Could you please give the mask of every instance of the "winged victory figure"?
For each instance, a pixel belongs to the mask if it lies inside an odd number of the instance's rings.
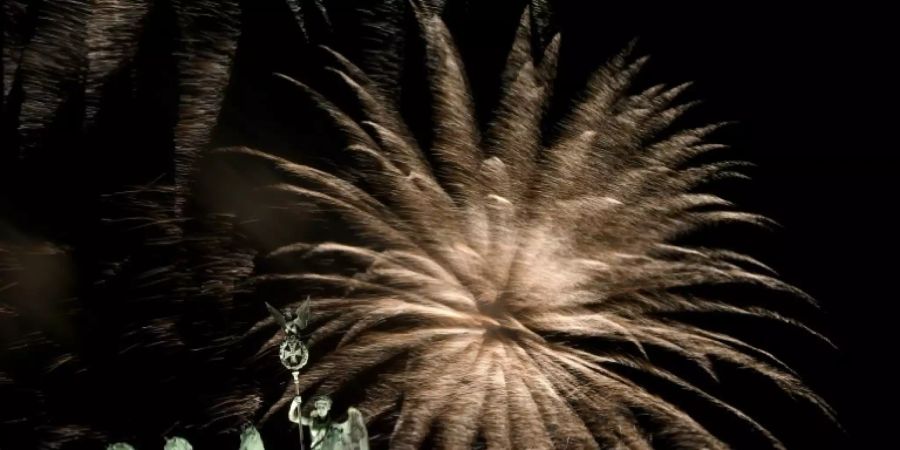
[[[289,411],[289,417],[292,422],[308,426],[312,440],[311,450],[369,450],[368,435],[363,417],[360,411],[352,406],[348,408],[346,421],[341,422],[334,421],[328,414],[332,404],[330,397],[324,396],[317,396],[313,402],[314,408],[308,416],[303,416],[301,409],[301,400],[298,395],[293,401]]]

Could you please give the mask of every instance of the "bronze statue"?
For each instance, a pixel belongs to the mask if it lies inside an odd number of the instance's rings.
[[[312,443],[311,450],[368,450],[368,436],[363,417],[360,411],[353,407],[348,408],[346,421],[340,422],[334,421],[328,414],[332,404],[331,399],[326,396],[317,396],[313,402],[314,408],[307,417],[302,415],[300,396],[295,396],[289,411],[289,418],[292,422],[309,427]]]

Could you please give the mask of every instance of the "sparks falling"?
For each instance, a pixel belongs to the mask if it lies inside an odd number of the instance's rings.
[[[317,169],[264,151],[244,148],[221,149],[216,157],[263,168],[278,179],[258,187],[279,219],[303,229],[319,213],[335,219],[350,232],[327,239],[273,240],[260,251],[269,269],[254,279],[256,289],[282,291],[285,304],[313,295],[312,348],[319,356],[300,379],[306,391],[336,392],[361,382],[366,392],[360,407],[368,418],[396,413],[391,448],[417,448],[429,442],[443,448],[469,448],[480,441],[490,448],[651,448],[660,435],[679,448],[727,448],[726,444],[674,404],[623,374],[624,368],[679,387],[744,422],[780,449],[779,439],[752,418],[649,358],[648,349],[672,352],[716,379],[715,362],[727,362],[767,377],[781,389],[829,411],[827,406],[773,355],[738,338],[675,319],[669,312],[720,313],[763,317],[811,330],[770,309],[680,293],[694,285],[749,284],[806,297],[751,257],[730,250],[677,245],[675,239],[708,225],[735,222],[765,225],[766,218],[734,210],[726,199],[696,191],[710,180],[742,176],[736,161],[695,164],[697,157],[722,147],[705,139],[718,125],[672,131],[669,126],[689,108],[675,99],[686,88],[656,86],[634,93],[629,85],[646,60],[623,52],[593,74],[582,95],[549,137],[540,132],[553,92],[559,42],[558,35],[535,61],[525,19],[507,61],[501,97],[492,122],[483,130],[478,127],[462,63],[442,19],[419,12],[434,125],[430,146],[422,149],[392,103],[358,67],[330,50],[327,72],[353,101],[349,108],[297,80],[286,79],[309,98],[342,136],[348,163],[333,171]],[[284,410],[290,391],[269,412]],[[275,331],[261,322],[255,332]]]

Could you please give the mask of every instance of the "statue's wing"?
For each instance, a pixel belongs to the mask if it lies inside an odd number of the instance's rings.
[[[267,301],[265,304],[270,314],[274,319],[283,329],[287,329],[287,323],[285,318],[283,314],[277,309],[271,305]]]
[[[296,324],[299,329],[305,329],[308,324],[310,316],[310,300],[308,296],[307,298],[296,310],[296,316],[294,320]]]
[[[121,442],[120,443],[116,443],[112,444],[107,447],[107,450],[135,450],[134,447],[127,443]]]
[[[353,407],[349,407],[347,412],[348,418],[348,426],[346,429],[347,439],[350,443],[350,449],[355,450],[369,450],[368,435],[364,419],[362,413],[357,409]]]
[[[193,450],[192,446],[186,439],[179,437],[174,437],[167,440],[163,450]]]
[[[260,434],[256,428],[249,424],[243,431],[241,435],[241,440],[239,450],[264,450],[263,442]]]

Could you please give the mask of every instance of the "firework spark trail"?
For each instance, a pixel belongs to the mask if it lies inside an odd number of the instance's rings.
[[[349,166],[334,174],[277,156],[244,148],[219,149],[216,156],[245,164],[250,160],[269,169],[279,180],[261,187],[281,221],[301,220],[290,211],[323,212],[337,217],[354,233],[344,241],[268,242],[262,252],[282,268],[256,277],[258,289],[287,289],[283,304],[314,294],[313,352],[322,356],[301,376],[302,389],[336,393],[354,383],[368,383],[361,410],[368,416],[399,412],[391,439],[392,448],[417,448],[429,440],[444,448],[467,448],[480,439],[489,447],[648,448],[658,435],[682,448],[726,448],[726,444],[676,406],[616,371],[623,368],[639,371],[690,392],[746,423],[780,449],[782,443],[754,419],[647,358],[648,348],[674,353],[715,378],[714,361],[730,363],[765,376],[786,392],[808,400],[830,414],[829,408],[774,356],[735,337],[663,316],[659,312],[725,313],[766,318],[812,330],[769,309],[677,293],[683,287],[743,283],[804,296],[751,257],[722,249],[694,248],[673,244],[674,239],[711,223],[768,223],[763,217],[730,209],[730,204],[718,196],[696,192],[706,181],[741,176],[738,161],[691,165],[694,157],[721,148],[704,140],[717,126],[663,133],[690,106],[674,102],[686,86],[656,86],[633,94],[629,85],[645,61],[622,52],[592,76],[581,99],[560,123],[554,140],[546,145],[540,131],[552,93],[560,39],[554,39],[538,63],[532,57],[526,12],[503,74],[504,88],[495,117],[481,136],[461,61],[442,19],[420,11],[417,15],[425,50],[434,126],[430,148],[420,148],[397,111],[361,70],[333,51],[325,49],[333,65],[327,70],[356,102],[345,108],[297,80],[288,80],[308,96],[344,136]],[[596,355],[577,345],[582,339],[622,344]],[[656,429],[649,431],[636,416],[647,416]],[[384,368],[383,375],[368,379],[361,374]],[[268,413],[285,407],[290,391]],[[273,338],[259,354],[272,350]],[[254,333],[272,329],[257,325]]]

